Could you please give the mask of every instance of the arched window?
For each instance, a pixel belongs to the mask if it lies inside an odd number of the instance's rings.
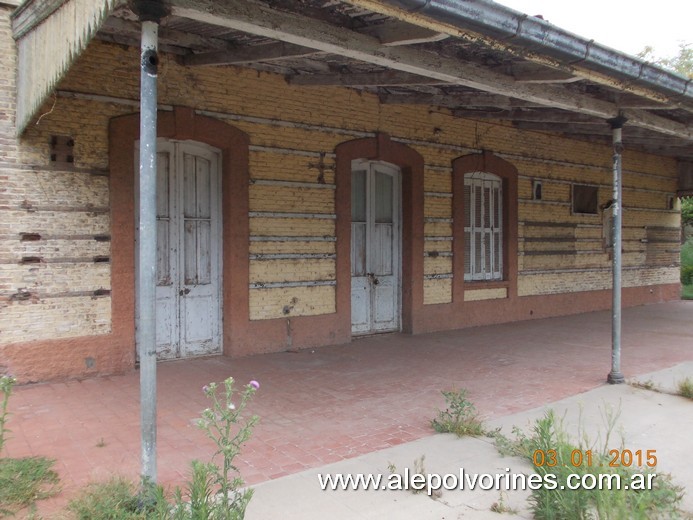
[[[502,179],[497,175],[481,172],[473,172],[464,174],[464,241],[465,246],[464,255],[464,263],[465,267],[464,276],[465,281],[498,280],[503,280],[503,206]]]

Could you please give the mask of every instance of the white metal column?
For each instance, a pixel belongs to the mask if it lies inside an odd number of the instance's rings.
[[[611,370],[606,380],[611,384],[620,384],[626,381],[621,371],[621,331],[622,253],[622,179],[621,154],[623,150],[622,135],[622,128],[627,119],[622,116],[608,120],[613,132],[613,196],[612,208],[613,216],[612,223],[613,227],[612,296],[612,359]]]
[[[141,454],[142,477],[152,482],[157,481],[156,436],[157,399],[156,372],[156,276],[157,254],[156,218],[157,172],[157,90],[158,58],[158,24],[166,12],[165,6],[157,0],[135,0],[131,6],[141,21],[141,62],[140,119],[140,152],[139,159],[136,270],[136,341],[140,364]]]

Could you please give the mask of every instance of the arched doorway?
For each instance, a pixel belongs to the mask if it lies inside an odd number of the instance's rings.
[[[380,332],[399,331],[401,322],[401,172],[397,166],[382,161],[354,160],[352,164],[351,197],[351,306],[352,334],[366,334]]]

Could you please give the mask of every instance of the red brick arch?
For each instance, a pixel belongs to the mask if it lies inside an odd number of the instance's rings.
[[[157,136],[163,138],[198,141],[219,149],[222,155],[223,299],[223,334],[224,352],[229,354],[236,335],[242,334],[248,327],[249,313],[249,297],[248,292],[249,270],[248,162],[249,138],[245,133],[219,120],[196,114],[192,108],[177,107],[171,112],[160,111],[158,115]],[[129,343],[134,347],[135,207],[135,143],[139,136],[139,113],[111,119],[109,137],[112,250],[112,328],[115,333],[130,339]]]
[[[415,322],[423,307],[424,195],[424,160],[418,152],[404,144],[392,141],[388,135],[380,133],[376,137],[359,139],[342,143],[336,147],[336,234],[337,240],[336,251],[337,255],[336,266],[337,275],[336,304],[338,317],[343,329],[351,330],[351,267],[350,263],[351,231],[351,162],[356,159],[380,160],[398,166],[401,171],[402,235],[402,331],[412,333],[416,328]]]
[[[452,162],[453,172],[453,301],[462,303],[464,299],[464,291],[474,286],[486,288],[507,287],[508,299],[514,300],[517,296],[518,210],[518,172],[515,166],[490,152],[460,156]],[[502,185],[503,221],[503,281],[464,282],[464,223],[465,219],[464,196],[464,175],[473,172],[491,173],[501,178]]]

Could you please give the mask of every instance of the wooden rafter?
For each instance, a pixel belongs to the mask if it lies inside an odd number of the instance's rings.
[[[451,108],[476,107],[491,107],[504,108],[541,106],[538,104],[512,98],[505,96],[483,92],[464,92],[466,93],[444,94],[432,94],[422,93],[400,94],[380,94],[380,101],[385,104],[423,104]]]
[[[570,83],[580,81],[581,78],[567,72],[543,66],[535,63],[527,62],[515,62],[512,66],[512,74],[516,82],[527,83]]]
[[[290,84],[305,86],[346,86],[353,87],[376,86],[395,86],[418,85],[441,85],[447,83],[437,80],[412,74],[389,70],[381,72],[355,73],[307,74],[290,76],[287,80]]]
[[[229,65],[268,61],[274,61],[283,59],[314,55],[317,51],[312,48],[289,44],[284,42],[277,42],[268,44],[222,51],[218,51],[206,53],[192,54],[185,56],[183,63],[187,66],[218,65]]]
[[[211,0],[168,0],[174,15],[282,41],[409,73],[425,76],[457,85],[461,85],[500,95],[524,100],[529,102],[604,118],[616,117],[622,110],[615,104],[580,93],[570,92],[558,85],[518,83],[511,77],[477,64],[431,54],[411,47],[385,47],[376,38],[316,20],[308,20],[299,14],[277,11],[262,5],[236,0],[228,0],[222,3]],[[629,124],[693,140],[693,129],[686,125],[639,110],[624,110],[623,115],[629,119]]]
[[[448,38],[449,35],[397,20],[390,20],[381,24],[367,27],[360,32],[377,38],[383,46],[392,46],[409,45],[439,41]]]
[[[158,33],[159,40],[160,44],[177,46],[186,48],[213,49],[221,50],[229,48],[229,42],[218,38],[201,36],[188,32],[172,29],[165,27],[160,27]],[[101,35],[105,34],[116,35],[123,35],[136,38],[138,43],[141,36],[141,23],[112,16],[105,21],[99,31]]]
[[[527,108],[519,108],[507,110],[498,110],[494,111],[488,110],[458,109],[453,111],[453,115],[457,117],[481,118],[486,119],[499,119],[517,121],[529,121],[551,123],[580,123],[604,125],[605,123],[603,119],[577,113],[541,107],[531,109]]]
[[[600,125],[580,123],[554,123],[522,121],[514,121],[513,124],[517,128],[529,130],[553,132],[565,134],[580,135],[595,135],[610,137],[612,136],[612,131],[606,123]],[[665,137],[659,134],[654,134],[650,131],[642,129],[625,126],[623,132],[623,136],[624,142],[629,140],[632,141],[637,139],[650,141],[654,143],[660,143],[673,144],[678,142],[685,143],[690,147],[690,143],[684,139],[673,139],[670,137]]]

